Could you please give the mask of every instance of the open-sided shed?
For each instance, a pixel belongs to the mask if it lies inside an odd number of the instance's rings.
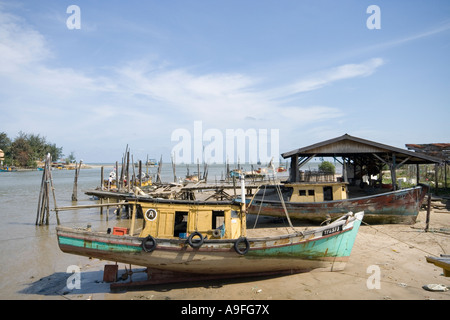
[[[435,157],[441,159],[441,166],[443,162],[444,168],[443,167],[444,175],[444,187],[447,188],[447,167],[450,162],[450,143],[431,143],[429,144],[406,144],[406,146],[409,150],[413,150],[417,153],[419,153]],[[437,165],[435,171],[435,180],[438,181],[437,174]],[[436,186],[438,185],[436,182]]]
[[[405,164],[429,164],[441,162],[441,159],[430,156],[422,153],[418,153],[364,139],[345,134],[342,136],[321,142],[281,154],[284,159],[291,158],[290,175],[289,181],[294,182],[299,181],[300,177],[299,172],[300,167],[315,157],[327,157],[342,158],[344,178],[346,180],[346,166],[353,162],[353,165],[364,167],[367,174],[375,174],[379,173],[384,165],[388,165],[391,171],[392,180],[396,182],[396,170]]]

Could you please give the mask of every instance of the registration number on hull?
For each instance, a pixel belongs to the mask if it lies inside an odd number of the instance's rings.
[[[324,236],[336,233],[342,231],[342,229],[343,225],[341,225],[331,228],[323,230],[323,236]]]

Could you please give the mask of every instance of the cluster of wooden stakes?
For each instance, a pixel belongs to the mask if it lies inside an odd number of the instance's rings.
[[[44,164],[43,172],[38,203],[36,219],[36,225],[42,226],[43,225],[49,225],[50,211],[55,211],[56,215],[57,224],[60,225],[60,222],[58,214],[59,211],[90,208],[97,208],[110,207],[114,205],[107,203],[71,206],[58,207],[56,202],[55,189],[53,183],[52,172],[52,158],[50,154],[47,154]],[[118,183],[118,188],[123,188],[126,184],[128,187],[128,192],[130,192],[130,183],[125,184],[125,176],[129,176],[130,156],[128,145],[124,156],[122,159],[122,171]],[[75,165],[75,173],[72,196],[72,201],[78,201],[77,193],[78,187],[78,179],[82,163],[82,159],[81,161]],[[139,161],[139,178],[135,179],[134,168],[133,166],[133,181],[140,180],[142,169],[141,161]],[[54,209],[50,209],[50,193],[52,194],[54,205]],[[161,166],[158,166],[157,181],[161,181],[160,177],[161,173]],[[118,164],[116,161],[116,172],[119,172]],[[102,166],[101,180],[103,183],[103,168]],[[115,203],[118,208],[124,203]],[[161,165],[162,157],[160,163]]]
[[[50,154],[48,154],[45,160],[41,184],[37,210],[36,221],[36,225],[49,225],[50,209],[50,191],[53,197],[56,215],[57,223],[59,226],[60,222],[58,212],[58,208],[56,204],[55,188],[54,188],[52,175],[51,170],[52,159]],[[75,169],[75,173],[74,186],[72,196],[72,201],[77,201],[77,184],[79,173],[81,168],[82,160],[79,164]]]

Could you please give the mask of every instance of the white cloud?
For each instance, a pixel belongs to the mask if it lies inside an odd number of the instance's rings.
[[[0,52],[1,56],[0,63],[0,72],[5,73],[10,73],[22,65],[28,65],[32,63],[36,63],[50,56],[50,52],[47,48],[44,37],[38,32],[26,26],[22,19],[16,16],[6,13],[0,11]]]
[[[295,125],[300,126],[320,121],[328,120],[338,118],[342,116],[343,112],[337,108],[333,108],[324,106],[309,106],[307,107],[287,107],[282,109],[281,113],[284,118],[289,119],[295,119]]]
[[[291,95],[319,89],[337,81],[372,75],[383,63],[383,59],[375,58],[359,64],[348,64],[329,69],[296,82],[270,90],[262,88],[264,81],[244,74],[234,73],[214,73],[197,75],[184,69],[173,69],[159,68],[154,65],[146,65],[146,68],[137,68],[135,63],[117,70],[119,76],[120,87],[127,91],[145,95],[150,98],[166,104],[181,115],[188,115],[195,119],[201,119],[215,123],[232,123],[248,117],[259,119],[264,119],[288,121],[295,119],[296,123],[306,124],[316,121],[339,117],[342,113],[335,108],[322,106],[297,106],[287,105],[280,101]]]
[[[124,65],[110,67],[110,76],[92,76],[71,68],[55,68],[50,66],[52,54],[44,36],[13,15],[0,12],[0,94],[4,97],[0,101],[0,108],[9,112],[18,121],[4,125],[11,132],[33,129],[34,133],[50,134],[61,138],[61,133],[71,131],[64,139],[89,150],[88,143],[98,144],[97,140],[102,139],[103,143],[121,148],[117,143],[123,140],[144,142],[150,147],[156,143],[162,144],[163,135],[167,135],[167,144],[170,144],[170,131],[190,121],[202,120],[207,128],[244,128],[249,126],[259,128],[276,128],[286,130],[298,130],[299,127],[342,117],[344,111],[328,106],[303,106],[298,103],[287,103],[283,101],[291,95],[319,89],[338,81],[372,75],[383,63],[383,59],[376,58],[357,64],[348,64],[329,69],[268,91],[263,80],[241,72],[196,74],[191,68],[171,68],[166,61],[150,60],[134,61]],[[248,119],[257,119],[249,124]],[[67,146],[72,151],[73,147]]]
[[[329,70],[322,71],[314,75],[306,77],[292,84],[277,88],[270,92],[274,98],[283,98],[290,95],[316,90],[341,80],[368,76],[374,73],[378,68],[384,64],[383,58],[374,58],[359,64],[347,64],[329,69]]]

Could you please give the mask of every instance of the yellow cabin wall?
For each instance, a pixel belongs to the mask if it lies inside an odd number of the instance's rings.
[[[230,206],[215,206],[211,205],[193,206],[191,207],[186,205],[180,204],[154,203],[140,203],[144,217],[145,224],[139,236],[144,237],[151,235],[154,237],[179,239],[174,236],[175,212],[188,212],[187,225],[187,235],[196,231],[200,232],[203,236],[209,239],[214,238],[212,226],[213,211],[224,211],[225,235],[221,238],[230,239],[240,238],[241,234],[241,221],[239,216],[232,217]],[[148,209],[155,209],[157,212],[156,218],[150,221],[145,215]],[[232,208],[239,213],[239,207],[236,206]]]
[[[320,202],[324,201],[324,187],[332,186],[333,200],[341,200],[347,198],[346,185],[345,183],[334,183],[332,184],[301,184],[285,185],[288,187],[293,187],[293,192],[289,202]],[[304,191],[306,195],[300,195],[300,190]],[[310,195],[310,190],[314,190],[314,195]]]
[[[175,213],[161,210],[159,213],[158,226],[158,232],[157,234],[162,237],[172,237],[173,235],[173,227],[175,219]]]
[[[346,185],[336,185],[336,186],[333,190],[333,199],[338,200],[342,200],[347,198]]]

